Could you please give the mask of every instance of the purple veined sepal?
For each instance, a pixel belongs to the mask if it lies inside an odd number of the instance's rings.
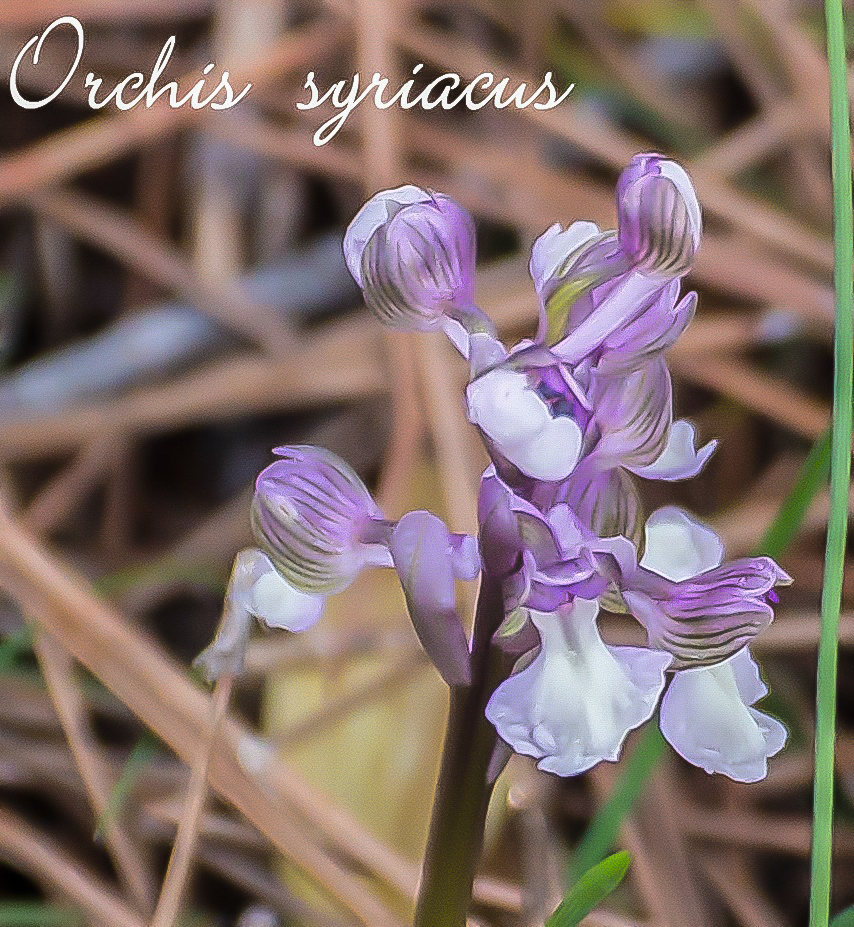
[[[732,561],[693,577],[675,583],[641,567],[632,581],[632,587],[622,589],[623,597],[634,615],[646,629],[651,646],[666,650],[674,655],[674,668],[709,666],[727,659],[752,641],[773,619],[774,586],[789,584],[792,580],[771,558],[759,557]]]
[[[605,338],[597,349],[595,368],[599,374],[617,375],[630,372],[648,360],[660,356],[676,342],[694,318],[697,304],[697,294],[693,290],[680,298],[681,286],[679,280],[674,280],[661,287],[638,314]]]
[[[530,618],[540,635],[539,653],[521,658],[516,672],[498,686],[487,704],[486,715],[502,739],[517,752],[536,758],[539,768],[563,776],[580,774],[603,760],[616,761],[628,732],[650,718],[664,686],[670,655],[643,648],[605,646],[596,627],[597,602],[577,598],[552,613],[529,611]]]
[[[643,544],[644,516],[642,501],[633,476],[625,469],[618,467],[602,470],[590,466],[581,468],[546,497],[543,493],[536,493],[534,501],[541,507],[550,508],[559,503],[565,503],[572,511],[581,524],[594,535],[600,537],[613,537],[622,536],[633,542],[636,548],[641,549]]]
[[[366,304],[385,326],[402,331],[444,331],[458,350],[479,370],[500,347],[492,322],[474,303],[475,261],[475,228],[471,215],[448,196],[411,185],[406,185],[375,194],[359,211],[344,234],[344,254],[350,272],[363,291]]]
[[[617,185],[618,235],[621,248],[636,268],[648,274],[677,278],[687,272],[700,245],[702,234],[702,219],[700,206],[690,177],[680,165],[655,153],[635,155],[629,165],[621,174]]]
[[[295,588],[308,593],[323,594],[337,593],[347,587],[365,566],[392,566],[386,540],[390,526],[362,481],[347,463],[327,449],[311,446],[281,446],[273,451],[281,458],[259,473],[251,511],[252,529],[258,544],[284,578]]]
[[[601,374],[594,370],[591,374],[589,393],[599,437],[589,454],[590,463],[597,470],[605,470],[620,466],[631,468],[651,466],[667,448],[672,422],[672,388],[670,375],[663,356],[644,361],[637,369],[619,374]]]

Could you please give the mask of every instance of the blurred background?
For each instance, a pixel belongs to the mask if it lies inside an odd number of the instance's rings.
[[[1,0],[0,26],[0,590],[0,925],[145,925],[156,900],[210,703],[188,665],[214,634],[232,557],[251,540],[248,516],[253,480],[279,443],[317,443],[344,455],[369,483],[389,516],[429,506],[458,531],[474,531],[476,490],[486,457],[464,414],[465,366],[440,336],[390,336],[366,313],[341,257],[342,232],[367,196],[408,181],[451,194],[476,215],[479,251],[478,299],[509,341],[534,334],[537,307],[526,266],[532,241],[549,225],[587,218],[614,227],[614,180],[635,152],[656,149],[680,160],[693,175],[707,230],[689,285],[700,292],[699,316],[670,356],[678,411],[721,445],[705,472],[687,485],[644,486],[648,508],[674,500],[715,524],[735,557],[756,547],[829,419],[833,309],[828,109],[821,6],[809,0],[467,0],[463,2],[227,0]],[[406,925],[417,880],[446,708],[444,688],[418,648],[394,581],[379,573],[362,577],[304,637],[258,632],[214,758],[180,924],[202,927]],[[807,923],[814,671],[827,496],[820,492],[781,563],[796,580],[755,649],[773,693],[762,706],[790,726],[790,742],[761,784],[738,785],[688,766],[672,753],[661,763],[620,834],[635,860],[628,878],[590,927],[793,927]],[[567,856],[612,788],[616,769],[608,763],[577,779],[559,780],[514,757],[494,799],[473,925],[539,926],[562,895]],[[296,110],[309,70],[320,88],[379,70],[396,90],[421,62],[417,87],[451,71],[467,82],[485,70],[536,87],[548,70],[570,97],[554,111],[379,109],[363,102],[328,145],[316,147],[311,136],[335,109]],[[87,71],[103,79],[97,99],[134,71],[148,77],[167,39],[176,46],[162,77],[189,91],[210,61],[250,93],[233,109],[88,106]],[[23,45],[59,16],[77,16],[86,34],[81,62],[62,92],[46,106],[27,110],[13,102],[8,76]],[[835,909],[854,903],[854,614],[842,617]],[[28,56],[17,72],[17,89],[27,99],[44,98],[60,85],[77,51],[77,33],[67,26],[51,33],[36,67]],[[604,631],[612,641],[632,640],[629,625],[616,618]]]

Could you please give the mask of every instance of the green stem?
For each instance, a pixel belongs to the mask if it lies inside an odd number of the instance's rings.
[[[496,680],[493,665],[495,654],[491,646],[492,635],[503,618],[503,602],[499,585],[484,574],[476,613],[472,652],[473,680],[471,686],[452,688],[449,718],[414,923],[414,927],[465,927],[467,911],[470,906],[474,876],[481,850],[486,814],[492,787],[486,777],[496,741],[495,730],[485,717],[484,710]]]
[[[852,320],[854,265],[854,217],[852,211],[851,145],[843,12],[841,0],[825,0],[830,88],[835,255],[836,321],[834,375],[833,425],[831,447],[830,515],[826,548],[817,677],[816,758],[814,788],[814,818],[810,912],[810,927],[827,927],[829,920],[832,852],[833,802],[838,630],[844,572],[851,460],[854,327]]]

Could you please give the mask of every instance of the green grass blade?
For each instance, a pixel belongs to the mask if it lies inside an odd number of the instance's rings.
[[[830,927],[854,927],[854,905],[852,905],[837,914],[831,921]]]
[[[813,500],[818,493],[827,483],[830,473],[831,447],[831,431],[829,428],[812,447],[800,470],[794,487],[779,509],[773,522],[757,546],[756,554],[778,558],[782,555],[794,539]]]
[[[829,927],[831,875],[838,632],[847,536],[852,434],[852,386],[854,382],[854,238],[854,211],[852,204],[851,141],[843,10],[841,0],[825,0],[830,88],[832,165],[834,200],[836,323],[834,355],[834,384],[830,487],[830,515],[826,548],[818,657],[812,863],[809,927]]]
[[[636,801],[642,793],[649,777],[665,753],[667,746],[656,721],[647,725],[641,734],[635,747],[624,763],[617,782],[609,797],[595,815],[572,856],[569,867],[568,880],[569,885],[576,885],[583,875],[607,856],[616,841],[623,822],[629,815]]]
[[[40,902],[0,902],[0,927],[83,927],[84,919],[81,913],[73,909],[57,907]]]
[[[625,876],[631,863],[631,856],[622,850],[598,863],[582,875],[546,923],[545,927],[577,927],[586,916],[617,888]]]
[[[144,769],[158,753],[158,739],[147,729],[140,738],[131,753],[110,796],[104,811],[97,821],[94,836],[95,841],[101,840],[107,827],[118,818],[141,773]]]

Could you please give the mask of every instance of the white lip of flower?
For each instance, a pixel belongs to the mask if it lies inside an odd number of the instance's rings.
[[[270,627],[284,629],[296,632],[306,630],[317,622],[323,613],[326,601],[326,595],[305,593],[295,588],[277,571],[268,557],[260,550],[250,549],[241,552],[236,560],[230,591],[232,600]]]
[[[782,750],[787,738],[786,728],[775,719],[751,707],[769,691],[760,678],[757,666],[746,647],[725,661],[712,666],[682,670],[676,673],[662,700],[660,716],[661,731],[673,748],[686,760],[710,773],[722,773],[736,781],[755,782],[767,776],[767,759]],[[716,567],[723,561],[723,545],[716,533],[678,508],[670,506],[658,510],[651,515],[646,526],[646,549],[640,565],[674,581],[684,580]]]
[[[767,776],[767,759],[782,750],[787,738],[786,728],[775,719],[751,707],[769,691],[760,678],[758,668],[746,647],[727,661],[710,667],[684,670],[676,674],[662,700],[660,722],[663,735],[683,758],[710,773],[722,773],[739,782],[756,782]]]
[[[553,481],[563,479],[573,472],[580,456],[583,437],[581,429],[575,421],[563,416],[553,417],[543,399],[529,386],[526,373],[496,368],[486,372],[471,382],[466,391],[469,419],[487,435],[506,458],[528,476],[540,480]]]
[[[501,737],[517,752],[537,758],[539,769],[565,776],[581,773],[603,760],[616,761],[628,732],[650,718],[664,686],[664,673],[671,660],[671,655],[643,648],[605,646],[596,627],[597,602],[576,599],[572,606],[555,614],[530,611],[530,618],[541,634],[541,651],[530,665],[498,686],[486,707],[486,715]]]

